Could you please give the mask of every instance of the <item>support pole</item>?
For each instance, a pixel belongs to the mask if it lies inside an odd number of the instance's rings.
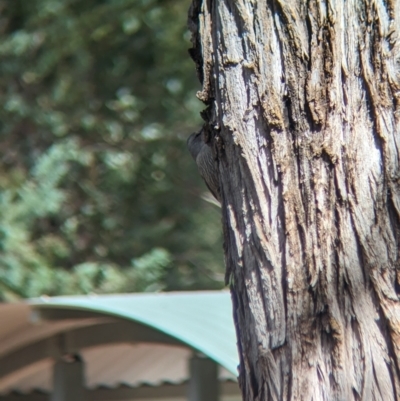
[[[218,401],[219,399],[218,365],[210,359],[199,355],[195,355],[190,359],[189,368],[190,374],[188,394],[188,401]]]
[[[56,361],[53,373],[53,391],[50,400],[53,401],[84,401],[84,364],[79,355],[67,355]]]

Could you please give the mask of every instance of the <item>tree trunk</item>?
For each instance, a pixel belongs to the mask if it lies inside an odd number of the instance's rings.
[[[400,215],[400,53],[399,48],[400,0],[257,0],[193,0],[189,18],[193,42],[192,52],[203,87],[197,96],[209,106],[203,114],[205,139],[214,152],[220,178],[227,273],[232,292],[240,358],[239,380],[244,400],[383,400],[400,400],[400,283],[399,255]]]

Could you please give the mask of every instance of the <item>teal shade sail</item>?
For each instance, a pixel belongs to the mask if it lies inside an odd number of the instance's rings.
[[[129,320],[149,327],[165,334],[185,345],[209,357],[235,375],[237,375],[238,357],[235,329],[233,321],[231,297],[228,291],[200,291],[198,292],[187,292],[140,294],[127,294],[90,296],[71,296],[34,299],[30,304],[39,312],[51,309],[52,314],[56,316],[58,311],[78,311],[92,313]]]

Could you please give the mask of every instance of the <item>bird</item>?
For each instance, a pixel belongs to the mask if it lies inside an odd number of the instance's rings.
[[[199,172],[205,183],[212,194],[218,202],[221,202],[219,175],[216,161],[214,158],[211,147],[203,141],[202,134],[203,130],[201,130],[190,135],[187,141],[187,147],[198,167]]]

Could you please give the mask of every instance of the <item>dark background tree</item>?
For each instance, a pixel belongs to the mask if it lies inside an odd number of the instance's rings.
[[[209,106],[205,114],[205,137],[214,152],[220,177],[227,271],[232,290],[241,364],[239,381],[245,400],[383,400],[400,400],[400,355],[399,252],[400,214],[399,160],[400,138],[400,53],[399,49],[400,1],[261,1],[239,0],[204,1],[194,0],[190,14],[194,48],[192,52],[203,87],[197,96]]]
[[[206,190],[186,149],[186,138],[199,125],[201,104],[194,97],[198,84],[187,50],[190,46],[186,25],[188,1],[130,0],[30,0],[2,0],[0,4],[0,103],[0,140],[1,152],[0,175],[0,299],[74,293],[222,288],[223,284],[223,265],[221,251],[220,210],[201,198]]]

